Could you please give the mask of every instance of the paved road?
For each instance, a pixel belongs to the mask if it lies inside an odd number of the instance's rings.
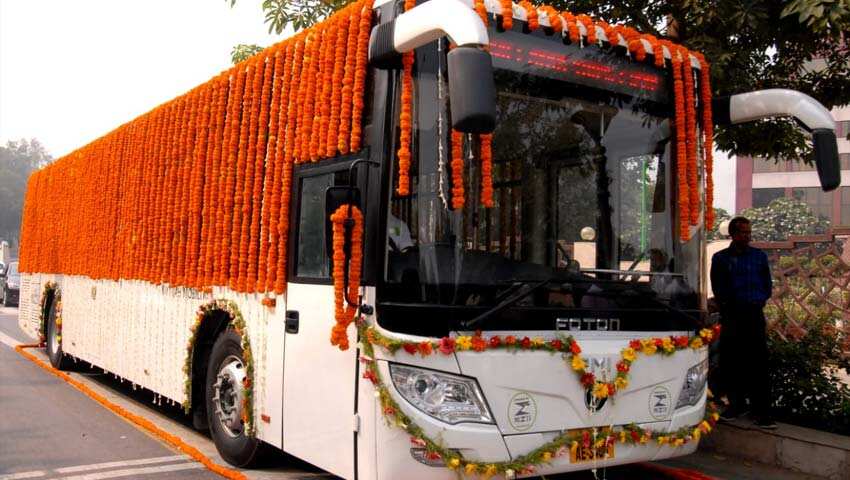
[[[0,410],[3,420],[0,424],[0,480],[36,479],[96,480],[114,478],[216,479],[220,477],[101,406],[71,386],[37,366],[14,351],[13,344],[32,342],[17,327],[17,309],[0,307]],[[226,465],[218,455],[210,439],[192,429],[189,421],[179,407],[153,406],[151,394],[140,389],[135,391],[106,375],[86,369],[80,369],[70,374],[116,404],[151,421],[159,427],[181,438],[221,465]],[[732,467],[737,463],[702,453],[667,462],[667,466],[690,471],[702,470],[716,477],[729,479],[794,478],[750,466]],[[264,468],[243,472],[250,480],[283,479],[329,479],[336,478],[280,452],[267,459]],[[627,466],[599,472],[598,477],[610,480],[631,479],[653,480],[672,477],[645,466]],[[594,475],[587,473],[551,476],[552,480],[590,480]],[[43,352],[30,350],[45,360]]]

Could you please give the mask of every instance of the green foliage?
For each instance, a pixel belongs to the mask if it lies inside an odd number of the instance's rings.
[[[841,338],[834,328],[835,320],[828,316],[804,322],[808,333],[799,338],[791,340],[778,335],[776,329],[772,329],[768,338],[770,378],[774,413],[779,420],[850,436],[850,388],[842,382],[838,375],[842,369],[847,373],[847,360],[842,357]]]
[[[348,4],[354,0],[263,0],[262,5],[265,16],[265,22],[268,26],[268,33],[281,34],[287,26],[291,26],[296,31],[312,26]],[[235,5],[236,0],[224,0],[230,3],[231,7]]]
[[[725,209],[721,208],[714,208],[715,220],[711,230],[707,233],[707,238],[709,241],[716,240],[721,240],[727,237],[720,234],[718,230],[720,225],[723,221],[731,219],[731,215]]]
[[[10,141],[4,146],[0,146],[0,239],[9,241],[13,249],[17,247],[21,222],[23,199],[29,175],[34,170],[50,163],[53,159],[36,139],[26,140],[22,139],[17,141]]]
[[[817,217],[806,204],[796,199],[779,198],[772,201],[765,207],[745,209],[741,214],[752,221],[752,238],[756,241],[780,241],[787,240],[790,235],[808,235],[826,232],[830,223],[825,219]]]
[[[231,59],[233,64],[236,64],[245,60],[258,53],[263,50],[263,47],[253,44],[238,44],[234,46],[231,52]]]

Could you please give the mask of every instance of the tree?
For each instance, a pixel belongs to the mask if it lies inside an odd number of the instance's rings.
[[[263,50],[263,47],[255,44],[238,44],[232,48],[231,55],[232,63],[236,64],[245,60],[256,54]]]
[[[17,141],[9,141],[5,146],[0,146],[0,239],[9,241],[14,250],[18,243],[24,194],[29,176],[33,170],[43,167],[53,160],[37,139],[26,140],[22,139]]]
[[[549,0],[556,9],[589,14],[612,23],[624,23],[659,37],[669,33],[672,39],[704,54],[711,64],[712,87],[715,95],[726,95],[767,88],[790,88],[811,95],[829,108],[850,104],[850,41],[846,32],[850,31],[850,0],[675,0],[668,2],[653,0]],[[767,157],[809,158],[810,146],[794,123],[786,119],[774,119],[760,122],[717,129],[716,141],[718,148],[736,154]],[[270,32],[280,33],[289,25],[298,30],[308,27],[347,4],[352,0],[263,0],[262,5]],[[227,0],[233,5],[236,0]]]
[[[805,203],[795,199],[779,198],[773,200],[765,207],[745,209],[741,214],[749,219],[752,223],[752,238],[756,241],[785,241],[792,235],[807,235],[825,232],[829,226],[828,220],[817,217]]]

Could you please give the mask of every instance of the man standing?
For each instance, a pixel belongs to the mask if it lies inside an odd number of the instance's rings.
[[[770,391],[767,362],[766,322],[763,309],[772,292],[772,281],[767,256],[763,251],[749,246],[751,239],[751,223],[746,217],[736,217],[729,223],[729,233],[732,239],[729,247],[713,254],[711,268],[711,281],[716,301],[720,308],[722,328],[720,342],[720,365],[730,404],[721,417],[729,421],[747,412],[746,399],[750,401],[749,407],[758,427],[772,430],[777,427],[770,415]]]

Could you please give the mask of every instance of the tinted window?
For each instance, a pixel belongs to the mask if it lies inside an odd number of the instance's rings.
[[[301,277],[318,278],[330,278],[330,262],[326,251],[325,236],[325,196],[327,188],[336,185],[347,185],[348,170],[339,171],[302,177],[300,183],[300,201],[298,225],[298,240],[296,270],[296,275]]]

